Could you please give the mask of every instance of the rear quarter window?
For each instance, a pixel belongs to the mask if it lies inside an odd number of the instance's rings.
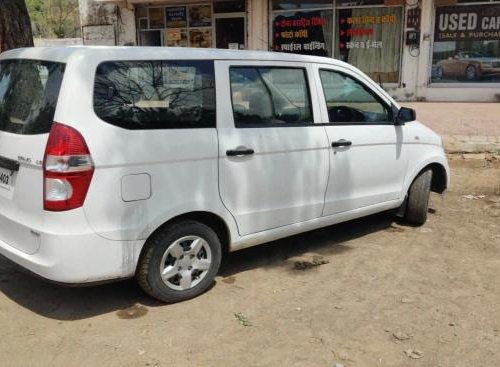
[[[65,67],[62,63],[46,61],[19,59],[0,60],[0,131],[25,135],[31,135],[48,133],[52,125]]]
[[[97,69],[94,90],[94,109],[98,117],[106,122],[116,126],[128,129],[162,129],[185,128],[204,128],[215,127],[216,123],[215,116],[215,86],[213,61],[197,60],[182,60],[180,61],[122,61],[101,63]]]

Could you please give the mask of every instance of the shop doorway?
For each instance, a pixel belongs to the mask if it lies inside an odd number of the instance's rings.
[[[245,14],[216,14],[215,17],[216,48],[229,49],[246,49],[246,37]]]

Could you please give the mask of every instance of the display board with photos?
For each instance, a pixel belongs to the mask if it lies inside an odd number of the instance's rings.
[[[213,13],[212,4],[203,4],[199,5],[193,4],[194,5],[180,6],[153,7],[147,8],[147,18],[139,18],[139,23],[141,31],[141,45],[154,45],[161,46],[162,44],[171,47],[199,47],[208,48],[213,46],[213,37],[212,33],[213,21]]]
[[[440,7],[436,7],[431,78],[432,83],[500,83],[500,4],[487,4],[483,5],[464,5]]]
[[[149,8],[149,28],[152,29],[160,29],[165,28],[165,12],[164,8]]]

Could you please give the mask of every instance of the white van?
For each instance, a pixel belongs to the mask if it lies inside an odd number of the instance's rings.
[[[174,302],[200,295],[213,281],[224,253],[394,208],[411,223],[419,225],[426,221],[429,191],[443,193],[449,182],[449,170],[440,137],[415,120],[415,111],[400,107],[383,89],[356,68],[334,59],[276,53],[203,49],[78,47],[72,48],[33,48],[13,50],[0,55],[0,254],[43,277],[60,283],[81,284],[135,276],[144,291],[165,302]]]

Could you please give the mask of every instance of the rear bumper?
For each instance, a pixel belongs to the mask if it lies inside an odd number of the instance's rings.
[[[0,239],[0,253],[9,259],[32,272],[46,279],[61,283],[74,284],[91,283],[134,276],[139,253],[144,241],[116,241],[108,240],[94,233],[67,235],[38,233],[40,246],[36,253],[30,254],[23,252]]]

